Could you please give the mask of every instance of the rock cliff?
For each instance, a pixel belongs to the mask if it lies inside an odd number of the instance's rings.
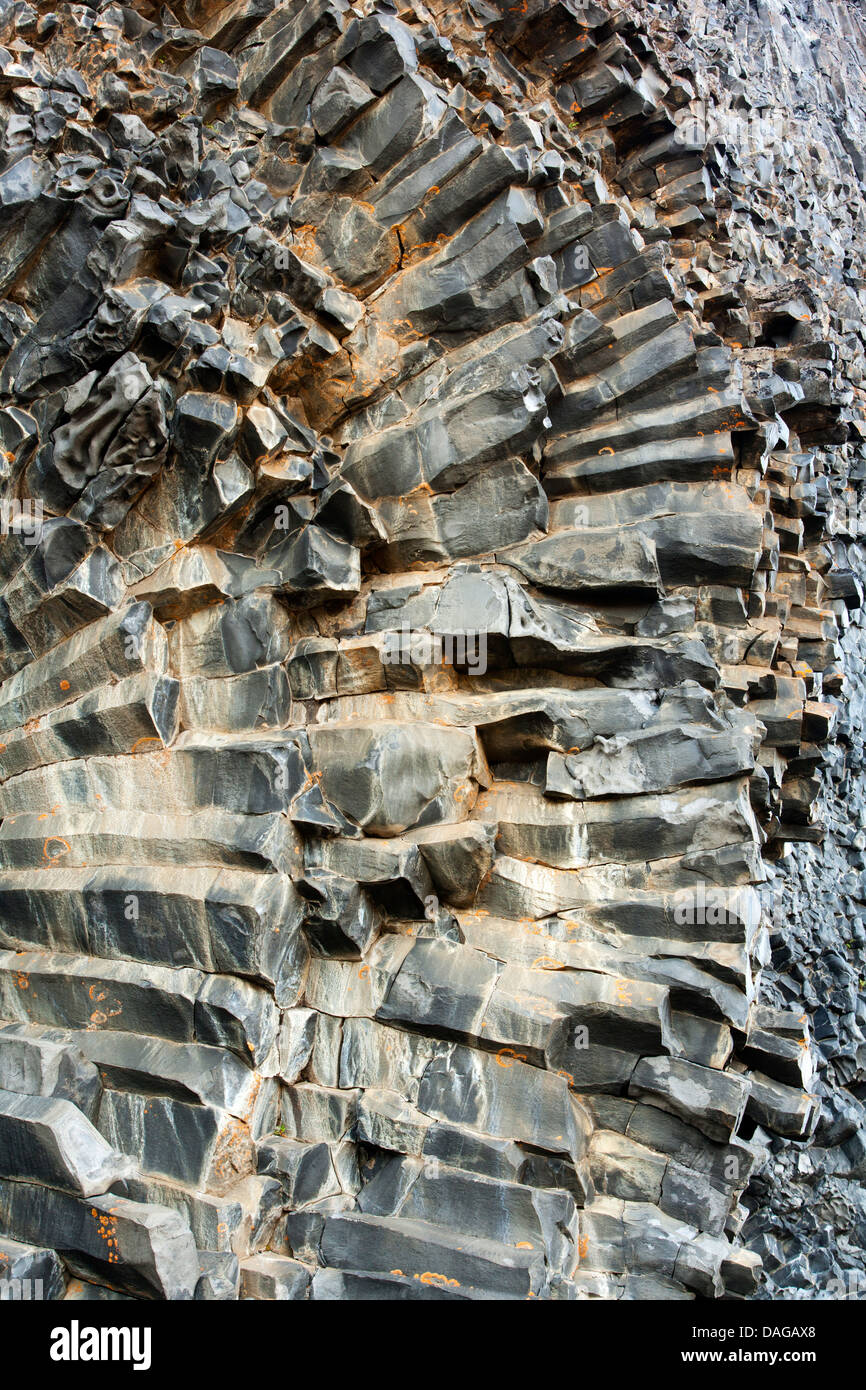
[[[285,0],[49,4],[0,0],[0,520],[0,1267],[65,1299],[656,1299],[857,1296],[866,1277],[866,1081],[863,575],[866,24],[848,0],[627,0]]]

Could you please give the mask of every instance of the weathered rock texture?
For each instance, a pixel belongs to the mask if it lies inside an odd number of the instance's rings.
[[[759,4],[318,0],[39,5],[0,1],[3,163],[0,173],[0,373],[4,535],[0,558],[0,1261],[55,1296],[191,1299],[673,1299],[822,1291],[863,1269],[866,1060],[860,987],[866,941],[858,487],[864,480],[864,29],[853,4],[763,0]]]

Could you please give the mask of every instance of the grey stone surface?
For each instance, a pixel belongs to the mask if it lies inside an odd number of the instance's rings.
[[[866,842],[863,821],[864,179],[866,32],[855,7],[820,0],[387,3],[383,0],[179,0],[177,7],[0,3],[0,1261],[70,1301],[157,1298],[206,1301],[636,1300],[830,1296],[864,1274]]]
[[[61,1031],[32,1025],[4,1024],[0,1029],[0,1089],[30,1096],[49,1096],[70,1101],[84,1117],[92,1121],[96,1116],[101,1090],[101,1081],[96,1068],[87,1058],[75,1039]]]
[[[132,1162],[124,1156],[123,1151],[110,1145],[71,1101],[41,1096],[28,1096],[3,1090],[0,1094],[0,1176],[18,1181],[29,1180],[66,1192],[87,1197],[103,1193],[132,1170]]]
[[[164,1208],[112,1195],[82,1199],[54,1189],[1,1180],[0,1185],[0,1218],[5,1228],[16,1228],[24,1241],[45,1243],[39,1232],[54,1234],[54,1244],[68,1268],[81,1278],[136,1297],[187,1300],[193,1296],[199,1273],[195,1247],[188,1226],[179,1215]]]
[[[27,1281],[27,1291],[30,1298],[53,1301],[63,1298],[66,1286],[61,1262],[54,1250],[27,1245],[4,1237],[0,1237],[0,1280]],[[23,1288],[22,1284],[15,1287],[15,1295]],[[0,1298],[5,1293],[0,1281]]]

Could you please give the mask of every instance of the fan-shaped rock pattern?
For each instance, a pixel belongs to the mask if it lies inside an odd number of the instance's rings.
[[[0,579],[0,1263],[39,1271],[51,1296],[116,1294],[143,1299],[526,1299],[747,1297],[757,1289],[763,1252],[742,1243],[746,1187],[766,1165],[771,1136],[805,1143],[821,1115],[808,1017],[780,979],[766,885],[784,845],[820,842],[817,771],[843,704],[839,641],[863,590],[827,515],[863,474],[863,280],[846,264],[828,286],[794,275],[784,246],[802,232],[862,237],[862,93],[833,152],[841,189],[822,214],[818,178],[801,149],[796,214],[781,195],[749,242],[735,138],[698,129],[717,6],[691,5],[693,34],[651,5],[501,0],[181,0],[175,5],[1,3],[0,433],[5,494]],[[853,17],[843,36],[863,74],[863,26]]]

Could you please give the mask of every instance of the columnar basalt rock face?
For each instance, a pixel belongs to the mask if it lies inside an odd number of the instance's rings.
[[[795,1290],[863,1266],[864,1017],[840,942],[863,943],[863,847],[838,801],[859,796],[862,696],[844,680],[862,673],[857,497],[864,466],[863,121],[866,31],[848,5],[778,0],[747,6],[484,0],[248,0],[54,6],[0,0],[0,351],[3,523],[0,580],[0,1272],[41,1279],[47,1297],[235,1300],[749,1298],[761,1287]],[[775,58],[812,140],[747,141]],[[839,862],[837,926],[804,943],[790,877],[823,889]],[[818,1172],[827,1211],[803,1224],[803,1176]],[[848,1246],[828,1254],[824,1238],[843,1208],[855,1218]]]
[[[835,709],[833,724],[804,722],[807,747],[785,765],[765,763],[781,821],[763,893],[772,921],[772,960],[761,976],[765,1004],[806,1015],[814,1040],[815,1078],[809,1088],[821,1099],[821,1114],[809,1147],[775,1140],[771,1161],[751,1186],[743,1238],[763,1258],[763,1296],[855,1298],[863,1294],[866,1211],[862,1189],[864,1141],[864,982],[863,731],[863,434],[864,146],[863,17],[857,6],[801,0],[768,0],[756,6],[646,6],[652,43],[684,55],[699,99],[691,108],[712,141],[709,171],[725,210],[740,302],[716,303],[734,318],[727,336],[744,343],[738,356],[767,383],[772,373],[805,394],[788,408],[776,407],[791,432],[785,453],[774,448],[766,475],[775,528],[785,537],[776,584],[791,598],[782,639],[812,671],[813,693]],[[743,1054],[748,1064],[770,1072],[750,1049]]]

